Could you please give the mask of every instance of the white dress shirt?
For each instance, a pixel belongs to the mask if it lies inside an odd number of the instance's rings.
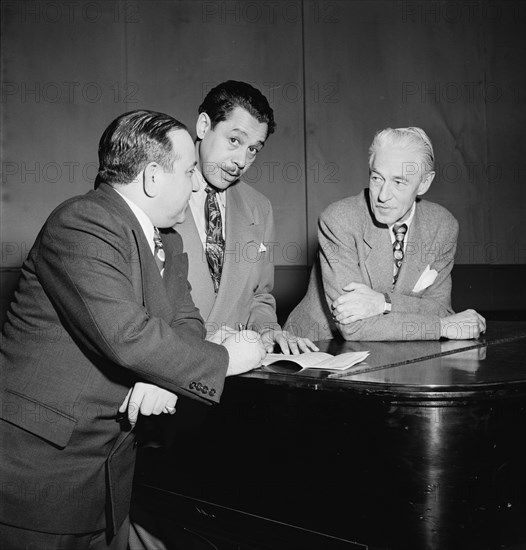
[[[150,219],[144,211],[132,201],[125,196],[116,189],[114,188],[117,193],[124,199],[132,211],[139,222],[153,255],[155,250],[154,237],[154,226]]]

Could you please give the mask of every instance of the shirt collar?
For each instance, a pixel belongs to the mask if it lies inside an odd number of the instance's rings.
[[[194,171],[194,176],[199,186],[198,190],[193,192],[191,197],[194,198],[195,196],[194,202],[202,203],[204,205],[206,194],[206,187],[209,185],[200,170],[196,167]],[[225,190],[217,190],[216,196],[224,208],[226,205],[226,199]]]
[[[397,222],[394,224],[388,226],[390,231],[391,233],[393,228],[393,227],[402,223],[406,225],[409,230],[409,228],[414,218],[416,207],[416,201],[412,204],[411,210],[409,216],[405,221],[401,222]]]
[[[136,204],[114,188],[117,193],[123,198],[130,208],[136,217],[140,224],[144,234],[153,254],[154,251],[154,226],[147,214]]]

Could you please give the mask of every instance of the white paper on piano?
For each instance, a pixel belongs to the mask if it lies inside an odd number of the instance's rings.
[[[309,352],[296,355],[290,355],[270,353],[264,359],[261,366],[266,372],[287,373],[295,373],[305,369],[319,369],[335,371],[341,371],[349,368],[363,361],[369,355],[370,351],[363,351],[359,352],[347,352],[335,356],[331,354],[323,352]]]

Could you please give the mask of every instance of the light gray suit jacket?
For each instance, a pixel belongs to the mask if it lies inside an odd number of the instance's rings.
[[[210,334],[226,326],[237,328],[238,322],[256,330],[268,327],[278,327],[274,299],[271,293],[274,282],[274,263],[273,252],[275,238],[272,207],[268,199],[260,193],[243,182],[239,182],[226,189],[225,234],[225,249],[223,269],[220,285],[217,295],[215,295],[204,249],[190,208],[187,209],[185,222],[177,225],[176,230],[182,235],[184,250],[189,256],[189,268],[188,277],[191,287],[191,295],[205,321],[206,331]]]
[[[458,234],[458,222],[447,210],[439,205],[423,200],[417,200],[415,214],[407,239],[405,256],[396,284],[393,289],[393,260],[392,245],[387,226],[376,224],[369,206],[368,189],[359,194],[333,203],[320,216],[318,233],[319,243],[318,260],[313,267],[307,293],[288,318],[285,328],[301,336],[317,340],[332,338],[340,334],[345,340],[436,340],[440,338],[440,318],[452,314],[451,301],[451,276]],[[392,301],[392,312],[386,315],[381,314],[345,325],[334,322],[330,313],[329,305],[344,292],[343,288],[351,282],[362,283],[377,291],[390,293]],[[436,279],[426,288],[415,291],[416,284],[426,269],[437,271]]]

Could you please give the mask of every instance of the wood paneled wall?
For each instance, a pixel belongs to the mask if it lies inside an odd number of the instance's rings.
[[[526,264],[526,64],[526,5],[518,0],[453,2],[405,0],[346,1],[318,0],[174,1],[146,0],[2,0],[2,85],[1,89],[2,179],[1,214],[2,268],[19,267],[45,218],[60,201],[90,189],[97,168],[97,142],[106,125],[116,116],[129,109],[147,108],[169,112],[193,128],[198,106],[210,87],[228,78],[252,82],[268,96],[279,124],[246,179],[270,198],[275,209],[277,228],[277,264],[287,268],[311,264],[316,246],[316,219],[323,208],[335,200],[357,192],[367,184],[367,150],[375,131],[388,126],[421,125],[433,139],[438,163],[437,177],[427,197],[448,207],[461,222],[458,264]]]

